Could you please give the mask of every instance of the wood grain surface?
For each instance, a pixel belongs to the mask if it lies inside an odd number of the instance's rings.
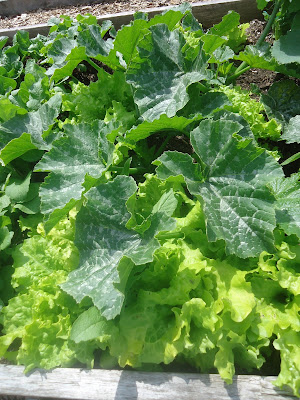
[[[3,395],[45,398],[83,400],[280,400],[297,399],[288,391],[279,390],[271,383],[276,377],[263,377],[252,375],[240,375],[235,377],[231,385],[226,385],[219,375],[210,374],[176,373],[155,373],[113,370],[89,370],[69,368],[58,368],[48,372],[37,370],[25,375],[21,366],[0,365],[0,394]]]

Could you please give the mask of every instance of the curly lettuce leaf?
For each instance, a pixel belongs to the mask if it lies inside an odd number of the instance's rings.
[[[84,344],[77,347],[69,338],[71,326],[82,310],[73,299],[61,290],[58,285],[66,280],[68,272],[78,266],[78,252],[73,242],[74,238],[74,214],[70,218],[66,218],[46,236],[40,235],[35,235],[31,238],[26,240],[13,251],[14,263],[13,285],[17,293],[1,311],[1,323],[3,327],[3,334],[0,339],[0,355],[19,364],[26,365],[26,372],[36,367],[49,369],[59,366],[71,366],[77,361],[86,362],[89,366],[93,366],[93,348]]]
[[[267,122],[263,114],[265,109],[261,103],[256,101],[250,97],[250,93],[238,87],[221,86],[218,90],[224,92],[229,99],[233,106],[225,105],[225,109],[241,115],[248,123],[256,139],[261,138],[268,138],[272,140],[279,140],[281,133],[281,125],[273,118],[268,121]]]
[[[75,85],[72,85],[72,93],[63,95],[63,110],[72,112],[71,116],[79,122],[93,122],[97,119],[104,120],[108,109],[112,107],[114,101],[122,105],[131,116],[135,109],[130,85],[126,83],[124,74],[116,71],[112,76],[103,70],[98,75],[98,80],[95,82],[91,82],[89,86],[79,83]],[[121,123],[124,124],[124,115],[121,121]]]
[[[281,358],[281,370],[278,377],[274,383],[277,386],[282,387],[286,385],[290,386],[294,392],[295,396],[299,396],[300,390],[300,373],[299,369],[300,355],[300,339],[299,332],[290,331],[283,331],[274,342],[274,347],[278,350],[280,350]]]
[[[240,352],[248,368],[261,365],[263,358],[257,354],[253,354],[253,347],[247,337],[247,332],[251,332],[251,323],[257,319],[254,296],[251,292],[251,284],[246,281],[246,271],[241,271],[224,261],[208,259],[201,254],[201,247],[210,246],[203,235],[203,241],[198,241],[200,248],[190,240],[199,234],[198,205],[186,218],[181,218],[180,225],[186,227],[186,240],[166,241],[164,245],[154,253],[154,260],[137,277],[131,286],[126,301],[126,305],[121,312],[119,322],[114,325],[119,327],[110,338],[104,337],[111,355],[118,358],[119,365],[124,366],[128,365],[136,368],[149,363],[170,363],[180,354],[184,356],[188,362],[195,365],[204,371],[215,366],[229,383],[235,370],[233,366],[230,376],[222,369],[221,352],[226,348],[226,352],[232,352],[237,348]],[[101,313],[92,308],[83,314],[73,325],[72,336],[82,342],[103,337],[112,321],[105,321]],[[226,344],[223,338],[230,337],[230,342]],[[261,346],[268,345],[268,341],[261,341]],[[93,320],[88,319],[89,314],[93,314]],[[85,338],[82,332],[87,332],[89,336]]]

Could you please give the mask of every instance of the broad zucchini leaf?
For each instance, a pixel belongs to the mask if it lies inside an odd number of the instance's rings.
[[[132,58],[137,51],[136,47],[138,42],[144,35],[147,29],[149,22],[144,20],[139,19],[134,21],[132,25],[122,27],[117,33],[116,37],[114,41],[113,48],[108,55],[104,55],[100,53],[94,56],[96,59],[103,62],[111,68],[115,70],[122,70],[126,69],[130,65]]]
[[[9,94],[12,90],[16,88],[17,84],[16,80],[9,78],[8,78],[4,76],[0,76],[0,94],[3,95]]]
[[[12,46],[8,46],[1,50],[0,57],[0,65],[1,75],[5,76],[5,77],[13,79],[17,79],[21,74],[23,70],[23,64],[18,53],[19,46],[17,44]]]
[[[10,231],[7,226],[4,226],[0,227],[0,251],[5,250],[11,243],[12,237],[13,239],[14,232]],[[1,216],[0,218],[0,223],[1,221]]]
[[[80,46],[77,40],[73,38],[69,37],[60,37],[54,41],[48,50],[48,62],[52,64],[46,73],[50,78],[56,82],[72,75],[73,71],[77,66],[81,62],[87,59],[86,50],[84,46]],[[100,34],[101,41],[102,39]]]
[[[300,115],[295,115],[297,116],[290,118],[289,122],[284,131],[283,136],[282,134],[281,139],[286,141],[288,143],[300,143]]]
[[[225,106],[231,106],[232,104],[228,98],[224,93],[218,91],[216,92],[208,92],[204,94],[202,93],[196,84],[190,86],[188,92],[190,99],[186,105],[184,106],[182,110],[178,111],[177,115],[184,116],[188,118],[196,118],[207,117],[225,108]]]
[[[99,121],[92,124],[82,123],[78,125],[65,125],[64,130],[65,135],[53,143],[52,149],[44,155],[40,162],[35,166],[35,171],[51,172],[46,178],[40,189],[41,205],[41,210],[47,219],[53,218],[53,224],[61,216],[59,210],[63,209],[62,215],[66,214],[70,209],[74,207],[74,201],[79,200],[84,190],[83,184],[87,175],[96,178],[100,178],[102,174],[110,165],[112,161],[112,154],[114,147],[106,138],[107,130],[106,123]]]
[[[99,55],[107,56],[113,47],[112,40],[103,40],[101,32],[101,27],[97,25],[88,25],[86,29],[79,32],[77,40],[79,46],[85,48],[86,56],[95,58]]]
[[[2,149],[0,155],[2,161],[6,164],[30,150],[37,148],[41,150],[48,150],[50,146],[43,138],[43,134],[51,128],[60,112],[62,99],[60,94],[56,94],[47,102],[40,107],[39,110],[30,112],[24,115],[16,115],[11,119],[0,126],[0,145]]]
[[[288,123],[291,118],[296,116],[300,114],[300,88],[294,81],[290,80],[282,80],[284,81],[275,82],[270,88],[267,93],[261,96],[261,100],[266,110],[269,119],[274,118],[281,123]]]
[[[15,175],[9,177],[7,184],[5,188],[5,194],[12,200],[16,202],[21,202],[26,199],[27,196],[29,191],[30,185],[31,173],[29,173],[25,178],[25,179]]]
[[[9,98],[14,104],[24,108],[30,111],[36,111],[40,108],[42,104],[49,100],[50,95],[49,90],[49,79],[45,73],[46,70],[40,66],[36,64],[34,60],[30,59],[27,62],[25,69],[25,74],[24,79],[21,83],[19,89],[12,92]]]
[[[165,113],[168,117],[172,117],[188,102],[189,98],[187,91],[188,86],[195,82],[203,80],[209,80],[209,75],[206,70],[209,57],[202,50],[201,43],[196,50],[192,50],[191,54],[184,48],[186,41],[182,33],[178,30],[170,31],[166,25],[160,24],[150,28],[151,34],[147,34],[139,43],[138,49],[139,55],[132,62],[127,72],[127,82],[133,85],[134,91],[134,99],[144,120],[152,121],[159,118],[161,114]]]
[[[237,28],[240,22],[240,16],[237,12],[233,11],[231,11],[221,19],[223,20],[218,24],[214,25],[211,29],[210,27],[209,33],[212,34],[220,36],[220,37],[229,35],[231,31],[232,31],[236,28]]]
[[[300,39],[299,41],[300,33],[300,29],[295,29],[290,31],[285,35],[280,37],[277,41],[275,41],[272,47],[271,52],[276,61],[280,64],[300,63]]]
[[[112,319],[120,313],[124,299],[125,286],[130,272],[134,265],[141,265],[152,261],[154,251],[161,246],[155,237],[159,231],[172,230],[175,226],[175,221],[160,210],[151,215],[149,227],[143,234],[127,229],[126,225],[130,217],[126,207],[127,200],[136,193],[137,187],[133,179],[125,176],[117,176],[114,180],[91,189],[86,195],[88,201],[86,205],[82,207],[77,217],[75,243],[80,253],[80,264],[78,269],[70,274],[66,283],[62,285],[63,290],[70,294],[79,302],[86,296],[90,297],[95,305],[107,319]]]
[[[276,199],[276,217],[278,222],[280,226],[288,235],[295,234],[300,238],[300,173],[297,173],[287,178],[279,178],[270,183],[269,186],[273,194]]]
[[[126,135],[126,139],[133,141],[138,141],[146,138],[155,133],[160,132],[163,134],[170,134],[177,131],[180,135],[180,132],[184,131],[187,126],[193,122],[193,120],[182,117],[175,116],[172,118],[168,118],[164,113],[158,119],[151,122],[144,121],[137,126],[128,131]]]
[[[234,59],[247,62],[248,65],[252,68],[257,68],[264,69],[277,72],[282,73],[288,76],[299,77],[300,70],[299,65],[295,63],[287,64],[279,64],[272,55],[271,48],[269,44],[265,42],[259,47],[251,45],[246,46],[245,50],[236,55]]]
[[[282,170],[273,157],[261,149],[255,147],[251,139],[240,140],[238,135],[242,127],[239,123],[228,121],[218,121],[204,120],[191,134],[191,142],[197,155],[203,164],[194,163],[191,156],[174,152],[166,152],[154,163],[158,165],[157,172],[159,178],[166,179],[172,176],[182,175],[186,182],[190,193],[200,198],[204,203],[204,209],[208,239],[213,242],[219,239],[225,239],[227,252],[243,258],[257,256],[264,250],[274,251],[274,242],[273,231],[276,225],[274,204],[275,200],[265,185],[276,178],[284,176]]]
[[[119,69],[124,70],[130,68],[131,62],[138,53],[137,47],[141,39],[149,32],[149,28],[154,25],[161,24],[167,25],[170,31],[173,30],[182,19],[188,13],[187,7],[183,7],[182,9],[174,10],[169,10],[161,15],[157,15],[149,21],[146,19],[136,19],[129,25],[124,26],[118,31],[113,44],[113,48],[110,52],[108,56],[104,56],[100,53],[94,56],[96,59],[103,62],[111,68],[115,70]]]

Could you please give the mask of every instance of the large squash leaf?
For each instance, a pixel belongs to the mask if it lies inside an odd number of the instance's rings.
[[[237,136],[242,127],[239,123],[221,120],[217,121],[205,120],[191,134],[191,142],[200,163],[194,163],[192,157],[175,152],[166,152],[156,161],[158,178],[167,179],[172,176],[183,175],[190,193],[200,198],[204,203],[204,209],[208,239],[213,242],[219,239],[225,240],[227,252],[244,258],[258,256],[262,250],[274,250],[274,243],[273,231],[276,225],[275,216],[274,198],[265,185],[277,177],[283,177],[282,171],[273,157],[261,149],[255,147],[250,138],[241,140],[241,136]]]
[[[127,82],[132,84],[134,88],[134,97],[141,115],[145,120],[152,121],[159,118],[161,114],[167,114],[168,117],[172,117],[188,102],[189,98],[187,91],[188,86],[195,82],[209,79],[209,75],[206,70],[209,57],[203,52],[200,44],[196,51],[189,49],[191,51],[185,50],[186,41],[183,35],[179,30],[169,31],[168,27],[163,24],[159,24],[150,28],[151,33],[147,34],[139,43],[138,49],[139,55],[132,61],[127,74]]]
[[[55,94],[49,101],[45,103],[36,111],[30,112],[24,115],[18,114],[0,126],[0,145],[1,149],[0,157],[5,164],[24,154],[28,151],[34,149],[48,150],[50,147],[42,135],[46,132],[49,131],[59,114],[62,100],[60,94]]]
[[[300,173],[297,173],[287,178],[279,178],[272,182],[269,186],[276,199],[276,209],[277,207],[276,216],[280,227],[284,229],[287,234],[296,234],[300,239]]]
[[[46,178],[40,189],[41,205],[41,211],[48,218],[53,219],[52,223],[48,222],[50,228],[75,205],[74,201],[79,200],[82,194],[85,189],[83,185],[87,174],[94,178],[99,178],[112,162],[112,154],[114,146],[106,139],[107,129],[106,125],[103,121],[92,124],[82,123],[78,125],[66,125],[64,129],[65,135],[53,143],[53,148],[47,153],[43,157],[39,163],[35,166],[35,171],[51,172]]]
[[[175,226],[175,221],[158,207],[149,217],[148,229],[142,233],[127,229],[126,225],[130,217],[126,204],[130,197],[138,190],[133,178],[119,175],[114,180],[91,189],[86,195],[88,201],[78,214],[76,224],[76,234],[75,243],[80,252],[80,264],[78,269],[70,273],[68,280],[61,287],[79,302],[86,296],[90,297],[95,305],[107,319],[111,319],[120,313],[124,299],[125,285],[134,264],[141,265],[152,261],[154,251],[161,246],[155,236],[161,231],[172,230]]]

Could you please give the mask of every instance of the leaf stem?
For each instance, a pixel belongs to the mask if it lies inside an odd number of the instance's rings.
[[[136,175],[141,174],[139,175],[145,174],[148,170],[145,168],[139,167],[141,168],[135,167],[137,168],[129,168],[129,174],[132,175]],[[123,169],[123,167],[119,166],[111,166],[109,169],[109,171],[122,173]]]
[[[163,240],[174,239],[184,238],[184,236],[185,236],[183,232],[161,232],[155,237],[159,240]]]
[[[240,76],[244,73],[248,71],[251,67],[245,62],[244,62],[240,65],[241,67],[243,63],[244,64],[243,66],[244,68],[239,71],[238,70],[237,68],[236,72],[232,75],[230,76],[226,82],[227,85],[231,83],[237,79]]]
[[[281,3],[282,0],[279,0],[275,3],[274,8],[269,20],[266,25],[261,35],[256,44],[256,47],[258,47],[262,44],[270,30],[276,17],[277,13],[279,10]]]
[[[299,159],[300,157],[300,152],[299,152],[295,154],[290,157],[281,163],[281,166],[284,166],[289,164]]]
[[[165,148],[168,143],[173,136],[175,134],[167,134],[166,138],[165,139],[159,148],[156,152],[154,158],[155,159],[159,157],[161,155]]]

